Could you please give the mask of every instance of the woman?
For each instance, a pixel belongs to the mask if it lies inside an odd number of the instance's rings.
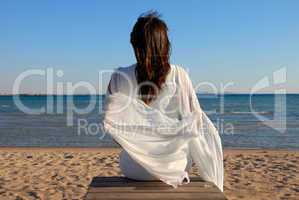
[[[131,34],[131,42],[136,57],[137,63],[128,67],[119,68],[113,73],[108,87],[105,106],[105,114],[103,122],[105,130],[112,135],[115,141],[121,145],[123,150],[120,156],[120,167],[124,175],[131,179],[146,180],[158,179],[174,187],[189,181],[188,172],[193,162],[198,166],[201,178],[215,183],[223,191],[223,158],[221,142],[217,131],[210,120],[201,109],[189,77],[183,68],[169,63],[170,51],[170,45],[167,26],[156,13],[149,13],[138,18]]]

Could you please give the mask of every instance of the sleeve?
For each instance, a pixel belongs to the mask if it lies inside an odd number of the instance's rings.
[[[178,73],[180,81],[180,92],[182,104],[182,112],[186,115],[193,113],[195,117],[195,126],[193,126],[193,131],[197,133],[198,137],[193,138],[189,143],[189,150],[192,159],[198,167],[200,175],[204,180],[212,182],[223,192],[223,156],[221,140],[218,132],[214,125],[208,117],[201,108],[195,91],[193,87],[192,83],[187,73],[183,68],[179,68]]]

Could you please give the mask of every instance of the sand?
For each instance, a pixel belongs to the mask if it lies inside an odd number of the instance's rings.
[[[63,199],[82,199],[93,176],[108,176],[121,175],[118,163],[118,154],[120,150],[116,148],[0,148],[0,199],[52,199],[56,200]],[[224,193],[230,200],[237,199],[250,199],[254,200],[265,199],[299,199],[299,151],[273,150],[264,150],[226,149],[224,158],[225,172],[225,180]],[[197,167],[193,167],[190,175],[198,175]]]

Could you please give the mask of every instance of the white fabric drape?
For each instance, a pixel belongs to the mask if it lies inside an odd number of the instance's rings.
[[[183,68],[172,65],[163,89],[156,99],[149,106],[137,98],[138,85],[136,81],[133,64],[131,67],[118,69],[118,73],[114,73],[111,78],[109,91],[106,96],[105,104],[104,108],[105,112],[103,122],[104,128],[125,150],[131,157],[151,174],[166,183],[175,187],[184,183],[184,179],[189,182],[188,174],[185,170],[189,154],[199,169],[200,174],[204,180],[212,182],[223,192],[223,157],[221,141],[218,132],[205,113],[201,109],[194,89],[188,75]]]

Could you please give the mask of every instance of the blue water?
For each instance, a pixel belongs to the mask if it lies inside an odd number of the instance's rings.
[[[100,147],[105,147],[116,146],[109,136],[104,134],[99,127],[99,123],[101,119],[100,111],[102,107],[104,96],[90,96],[79,95],[75,96],[54,96],[53,103],[46,108],[53,109],[52,113],[44,114],[27,114],[20,110],[15,104],[13,100],[13,96],[0,96],[0,146],[37,146],[46,147],[53,146]],[[279,102],[277,99],[283,99],[283,96],[277,96],[270,94],[261,94],[252,96],[250,105],[250,96],[246,94],[204,95],[198,95],[201,106],[211,119],[219,130],[223,143],[224,147],[243,148],[276,148],[299,149],[299,94],[290,94],[286,95],[286,101]],[[24,105],[30,108],[38,108],[46,106],[46,102],[47,96],[36,96],[24,95],[20,97]],[[72,122],[74,126],[67,126],[67,109],[86,107],[90,101],[95,102],[96,105],[92,111],[86,114],[74,114]],[[78,129],[78,120],[87,120],[91,132],[86,129]],[[258,115],[258,117],[251,112],[253,108]],[[74,105],[69,104],[70,99],[73,99]],[[286,112],[279,110],[285,108]]]

